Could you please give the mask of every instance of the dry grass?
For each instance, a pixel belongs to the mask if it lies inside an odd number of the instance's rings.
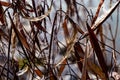
[[[101,16],[101,12],[103,8],[102,6],[105,4],[105,0],[100,0],[95,13],[88,9],[83,0],[59,0],[58,3],[54,0],[42,0],[37,3],[33,0],[30,3],[25,0],[13,0],[10,2],[0,1],[0,23],[1,21],[0,28],[0,56],[5,58],[4,63],[0,63],[0,80],[3,79],[9,80],[28,79],[25,75],[29,77],[30,80],[43,79],[58,80],[58,79],[62,80],[66,76],[70,76],[70,78],[75,80],[82,79],[80,80],[94,79],[94,78],[98,79],[107,80],[111,77],[112,72],[118,72],[118,68],[119,66],[117,57],[118,58],[120,53],[117,49],[118,42],[117,42],[119,31],[118,33],[119,25],[119,7],[120,0],[114,2],[110,0],[109,6],[110,4],[109,10]],[[116,25],[112,25],[108,20],[112,20],[113,16],[116,16],[115,20]],[[92,6],[92,0],[89,2],[89,6]],[[113,75],[112,77],[115,79],[117,78]],[[96,77],[91,77],[92,74]],[[112,15],[116,13],[116,15]],[[66,5],[66,10],[65,8]]]

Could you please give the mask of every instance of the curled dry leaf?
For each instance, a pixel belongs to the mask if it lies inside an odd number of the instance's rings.
[[[24,75],[28,70],[28,65],[27,67],[23,68],[25,69],[19,70],[20,71],[16,73],[18,77],[19,76]]]
[[[50,13],[52,8],[52,5],[51,5],[49,10],[43,15],[36,17],[26,17],[24,16],[22,17],[30,21],[40,21],[47,17]]]

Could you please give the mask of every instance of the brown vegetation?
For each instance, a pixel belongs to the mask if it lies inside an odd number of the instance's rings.
[[[29,80],[36,80],[45,79],[55,80],[59,79],[64,80],[64,77],[68,75],[72,80],[74,79],[78,80],[97,79],[107,80],[111,78],[117,79],[115,76],[111,75],[114,72],[118,72],[119,68],[119,64],[117,64],[120,53],[117,49],[116,43],[117,45],[117,37],[119,33],[118,28],[119,30],[119,15],[120,11],[118,5],[119,7],[120,0],[113,2],[112,0],[108,1],[110,6],[106,13],[100,14],[103,8],[103,4],[105,4],[105,0],[99,0],[99,3],[95,12],[92,12],[92,8],[90,11],[85,4],[83,0],[58,0],[58,2],[55,0],[42,0],[38,0],[38,4],[33,0],[30,3],[25,0],[11,0],[11,2],[1,1],[0,2],[0,58],[0,80],[3,79],[9,80],[28,79],[23,76],[29,76]],[[114,11],[116,14],[116,25],[110,24],[108,20],[112,20]],[[88,5],[92,5],[92,0],[90,0]],[[2,57],[3,59],[4,62],[2,64]],[[92,74],[96,77],[91,77]],[[66,10],[65,8],[66,5]]]

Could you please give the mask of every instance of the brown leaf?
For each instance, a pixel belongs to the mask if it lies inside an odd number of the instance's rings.
[[[12,24],[12,28],[13,26],[14,31],[16,34],[17,38],[21,41],[22,45],[24,45],[25,48],[29,50],[30,50],[29,45],[27,42],[26,38],[20,33],[13,22],[11,17],[10,14],[8,14],[11,22]]]
[[[15,30],[12,30],[12,34],[11,38],[12,50],[11,52],[14,56],[16,44],[17,43],[16,39],[16,35],[14,31]]]
[[[100,37],[100,41],[103,42],[104,42],[103,30],[103,26],[102,25],[97,29],[96,34],[97,36],[99,33]],[[105,45],[103,44],[101,44],[103,51],[105,50]]]
[[[65,18],[62,28],[63,26],[64,36],[65,34],[65,38],[67,45],[69,42],[69,36],[70,38],[69,32],[67,26],[66,20],[67,21]]]
[[[4,14],[4,10],[1,3],[0,4],[0,20],[3,25],[5,25],[6,21],[5,22],[6,19]]]
[[[65,67],[66,62],[66,58],[61,64],[60,68],[59,69],[58,76],[60,77]]]
[[[80,42],[76,42],[74,46],[75,54],[75,55],[78,61],[79,60],[81,59],[79,58],[83,59],[85,54],[84,53],[83,49],[82,48],[79,43]],[[78,55],[78,53],[79,53],[79,54]]]
[[[98,61],[102,69],[105,74],[106,78],[108,78],[108,72],[107,74],[108,69],[103,55],[102,51],[100,47],[97,39],[93,31],[88,24],[89,23],[85,23],[87,24],[87,28],[89,33],[90,39],[90,41],[94,50],[95,50],[96,55],[98,59]]]
[[[12,4],[4,1],[0,1],[0,3],[3,7],[4,6],[8,7]]]
[[[113,7],[112,7],[107,11],[108,12],[104,14],[99,18],[95,21],[95,25],[94,23],[91,28],[94,30],[98,28],[98,26],[99,28],[101,24],[106,21],[109,17],[114,11],[116,9],[120,2],[120,0],[119,1],[115,3]]]
[[[43,26],[41,25],[39,21],[37,22],[33,22],[34,25],[40,30],[44,32],[47,32]]]
[[[40,77],[44,76],[43,75],[41,71],[39,70],[34,70],[36,74]]]
[[[78,41],[77,43],[75,43],[74,47],[76,59],[77,59],[77,64],[79,68],[79,69],[82,73],[83,64],[81,60],[79,59],[84,59],[84,54],[85,54],[82,48],[79,43]],[[87,61],[87,71],[89,71],[94,74],[96,75],[97,73],[100,77],[101,78],[105,78],[105,75],[100,67],[92,62],[89,58]],[[89,79],[90,79],[88,75],[88,72],[86,72],[86,78]]]
[[[52,80],[58,80],[54,73],[53,74],[53,69],[50,68],[52,67],[49,67],[50,69],[49,73],[50,77],[49,79]]]
[[[25,48],[28,48],[26,49],[30,50],[29,45],[27,42],[26,38],[17,30],[15,26],[13,26],[13,27],[15,31],[17,35],[18,33],[18,36],[20,39]]]
[[[100,0],[100,2],[98,6],[97,11],[92,21],[92,23],[93,25],[96,20],[98,16],[103,3],[104,3],[104,0]]]
[[[94,74],[97,75],[95,74],[99,75],[99,77],[103,80],[107,80],[107,77],[106,79],[105,75],[102,70],[101,67],[100,67],[92,62],[90,61],[92,60],[88,60],[87,63],[87,70],[88,70]]]
[[[87,59],[88,61],[87,56],[87,47],[86,47],[84,59],[83,63],[82,74],[82,78],[80,79],[85,80],[87,79]]]
[[[81,72],[82,72],[83,64],[81,60],[85,58],[84,57],[85,54],[82,48],[79,43],[80,42],[76,42],[74,46],[75,53],[74,53],[76,58],[78,67]],[[86,78],[89,79],[90,79],[87,71],[86,73]]]

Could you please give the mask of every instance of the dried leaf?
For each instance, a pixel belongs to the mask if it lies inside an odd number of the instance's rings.
[[[100,3],[99,3],[97,11],[92,21],[92,23],[93,25],[96,20],[98,16],[103,3],[104,3],[104,0],[100,0]]]
[[[24,45],[25,48],[29,50],[30,50],[29,45],[27,42],[26,38],[21,34],[15,26],[15,25],[12,20],[10,15],[9,13],[9,17],[11,21],[12,25],[13,28],[15,33],[16,33],[16,35],[21,42],[23,46]]]
[[[74,43],[72,43],[68,45],[65,55],[55,66],[56,67],[60,65],[68,56],[72,50],[73,48]]]
[[[75,42],[77,34],[77,30],[75,28],[73,32],[73,33],[70,39],[70,41],[67,46],[67,49],[65,55],[56,65],[56,67],[62,63],[69,55],[73,49]]]
[[[71,21],[68,17],[68,19],[71,23],[73,27],[73,30],[71,35],[69,39],[69,44],[68,42],[67,49],[65,55],[56,65],[56,67],[62,63],[69,55],[73,49],[74,47],[75,42],[77,38],[77,31],[78,33],[77,26],[72,22]],[[66,16],[66,18],[67,18],[67,17]],[[66,34],[66,33],[65,32],[65,34]]]
[[[64,36],[65,34],[65,38],[67,45],[69,42],[69,36],[70,38],[69,32],[67,26],[66,20],[67,21],[65,18],[62,28],[63,26]]]
[[[24,36],[22,37],[27,37],[26,34],[28,32],[25,32],[25,29],[22,23],[21,22],[17,22],[20,24],[18,25],[20,30],[18,31]]]
[[[8,7],[12,4],[4,1],[0,1],[0,3],[3,7],[4,6]]]
[[[75,56],[77,60],[77,64],[80,71],[82,72],[83,64],[81,60],[85,58],[84,57],[85,54],[82,48],[79,43],[80,42],[76,42],[74,46],[75,54]],[[86,73],[86,78],[89,79],[90,79],[87,71]]]
[[[101,26],[109,17],[114,11],[117,7],[119,5],[120,1],[119,1],[115,3],[113,7],[110,8],[107,12],[108,13],[103,14],[100,18],[98,17],[94,24],[93,24],[91,28],[93,31],[97,29],[99,26],[100,28],[100,24]],[[84,32],[83,37],[82,35],[81,39],[85,38],[88,34],[88,32]]]
[[[60,77],[65,67],[66,62],[66,58],[61,64],[62,64],[59,69],[58,76]]]
[[[30,50],[29,45],[27,42],[26,38],[21,35],[23,34],[19,33],[19,32],[16,28],[16,34],[17,32],[18,36],[20,39],[25,48],[28,48],[26,49]]]
[[[98,41],[93,31],[88,24],[87,22],[87,28],[89,33],[90,39],[90,41],[94,50],[95,50],[96,55],[98,59],[98,61],[102,69],[106,76],[107,79],[108,77],[107,69],[108,71],[107,67],[103,54],[98,42]]]
[[[19,76],[24,75],[28,70],[28,65],[27,67],[23,68],[25,69],[19,70],[20,71],[16,73],[18,77]]]
[[[52,80],[58,80],[56,76],[53,72],[54,71],[50,68],[52,67],[49,67],[50,69],[49,73],[50,77],[49,79]]]
[[[100,37],[100,41],[103,42],[104,42],[103,30],[103,26],[101,25],[102,26],[98,28],[96,32],[96,35],[98,35],[99,33]],[[103,51],[105,50],[105,45],[103,44],[101,44]]]
[[[39,70],[34,70],[36,74],[40,77],[44,76],[43,75],[41,71]]]
[[[47,32],[43,26],[41,25],[39,21],[37,22],[33,22],[34,25],[40,30],[44,32]]]
[[[88,60],[87,63],[87,70],[91,72],[96,75],[96,74],[100,76],[99,77],[103,80],[107,80],[107,79],[101,68],[97,65],[92,62],[90,61],[92,60]]]
[[[83,59],[85,54],[84,53],[83,49],[82,48],[79,43],[80,42],[76,42],[74,46],[74,50],[76,51],[75,56],[78,57],[77,60],[81,59],[79,58]],[[79,54],[78,55],[78,53],[79,53]]]
[[[16,40],[16,35],[13,29],[12,31],[12,35],[11,39],[12,49],[11,54],[12,52],[12,57],[14,57],[15,49],[17,41]]]
[[[94,30],[100,26],[104,21],[106,21],[107,18],[112,14],[119,4],[120,2],[120,0],[119,1],[115,3],[113,7],[112,7],[107,11],[108,12],[104,14],[99,18],[95,21],[95,24],[93,24],[92,29]]]
[[[78,42],[74,44],[76,45],[74,47],[75,53],[75,55],[77,60],[77,64],[79,68],[79,69],[82,73],[83,64],[81,60],[79,59],[84,59],[84,54],[85,54],[82,48],[79,44],[79,42]],[[101,79],[105,78],[105,75],[100,67],[92,62],[89,58],[87,61],[87,71],[89,71],[94,74],[98,74],[99,75]],[[86,78],[89,79],[90,79],[88,75],[88,72],[86,72]]]
[[[87,47],[86,47],[84,59],[83,63],[82,74],[82,78],[80,79],[85,80],[87,79],[87,59],[88,61],[87,56]]]
[[[6,23],[6,19],[4,14],[4,10],[1,3],[0,4],[0,20],[3,25],[7,24]]]

